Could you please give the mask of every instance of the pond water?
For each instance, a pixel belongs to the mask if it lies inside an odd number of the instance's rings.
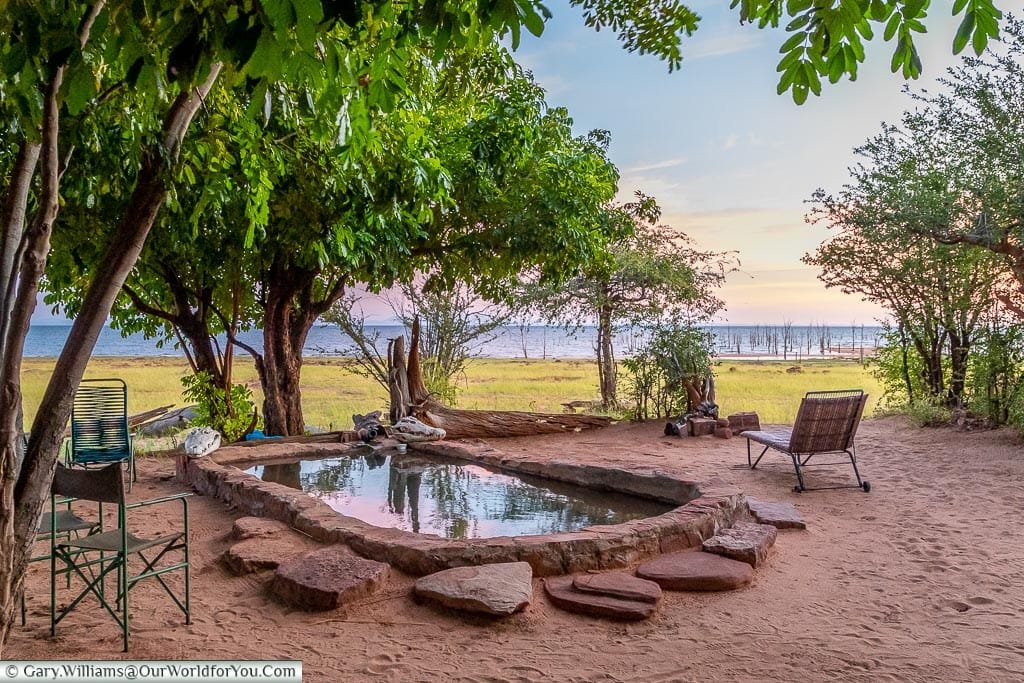
[[[246,470],[249,474],[308,492],[341,513],[380,526],[461,539],[541,534],[571,531],[594,525],[614,524],[665,513],[674,506],[647,499],[597,490],[533,476],[492,469],[464,461],[420,454],[399,454],[393,451],[350,457],[258,465]]]

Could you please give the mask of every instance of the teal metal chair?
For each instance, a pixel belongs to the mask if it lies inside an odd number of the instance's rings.
[[[114,462],[127,464],[129,478],[128,491],[136,477],[132,439],[128,424],[127,401],[127,386],[123,380],[115,378],[82,380],[74,398],[71,421],[71,436],[68,463],[73,466],[86,466],[104,465]]]
[[[188,509],[187,498],[192,494],[184,493],[129,504],[125,498],[125,486],[119,463],[113,463],[98,469],[72,469],[58,464],[53,481],[54,507],[58,496],[72,497],[81,500],[117,505],[117,528],[76,539],[54,544],[51,556],[51,635],[56,635],[56,626],[91,593],[123,631],[123,651],[128,652],[130,626],[130,591],[139,581],[152,578],[160,584],[185,616],[185,623],[190,624],[190,590]],[[128,511],[175,501],[181,501],[183,519],[182,530],[167,533],[155,538],[141,538],[128,531]],[[86,586],[67,606],[59,610],[55,608],[57,576],[64,574],[78,576]],[[175,571],[184,571],[184,592],[180,597],[164,579],[164,575]],[[117,577],[117,590],[112,604],[104,588],[105,579],[112,573]],[[181,551],[181,559],[164,565],[158,565],[168,554]],[[133,574],[128,566],[131,558],[142,564],[141,571]]]

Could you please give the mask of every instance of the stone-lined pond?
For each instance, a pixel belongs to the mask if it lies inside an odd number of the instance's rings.
[[[460,539],[559,533],[596,525],[617,524],[631,520],[659,515],[675,506],[643,498],[597,490],[533,476],[488,468],[471,462],[421,454],[399,454],[393,451],[359,456],[258,465],[245,470],[251,475],[308,492],[339,512],[377,526]]]

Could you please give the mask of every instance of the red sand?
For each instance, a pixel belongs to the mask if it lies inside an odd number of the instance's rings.
[[[1019,523],[1024,493],[1024,452],[1020,438],[1009,432],[959,433],[944,429],[918,430],[895,418],[865,421],[859,438],[861,470],[873,486],[870,495],[853,489],[794,494],[792,469],[783,458],[767,456],[757,471],[745,469],[745,440],[662,438],[660,424],[622,425],[601,431],[553,438],[512,439],[494,443],[503,450],[528,449],[536,456],[606,463],[641,461],[684,473],[716,474],[758,498],[794,502],[808,521],[808,531],[784,531],[750,587],[730,593],[696,594],[666,592],[659,614],[644,623],[620,624],[568,614],[550,606],[536,584],[533,603],[522,613],[502,621],[462,616],[412,602],[412,578],[396,574],[384,591],[348,609],[322,614],[295,613],[272,602],[262,590],[266,577],[232,577],[218,562],[235,514],[210,498],[192,497],[194,623],[189,627],[157,587],[141,584],[133,593],[132,658],[234,659],[295,658],[304,661],[304,681],[355,681],[369,678],[403,681],[674,681],[701,680],[988,681],[1024,679],[1024,533]],[[111,619],[98,609],[77,609],[59,628],[56,640],[48,638],[45,563],[37,563],[29,574],[30,614],[27,628],[15,627],[4,654],[9,659],[121,658],[119,635]],[[175,491],[171,459],[143,459],[134,497],[149,497]],[[168,507],[157,517],[136,516],[140,531],[164,529],[176,508]],[[845,480],[850,468],[812,472],[813,481]]]

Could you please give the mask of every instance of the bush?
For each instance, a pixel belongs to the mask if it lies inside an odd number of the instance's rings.
[[[991,327],[976,341],[969,369],[968,381],[970,395],[969,406],[972,411],[985,417],[995,425],[1009,424],[1024,430],[1024,326],[1012,325],[1004,327]]]
[[[711,374],[711,363],[713,355],[713,341],[706,331],[686,325],[669,324],[652,327],[647,342],[633,357],[622,361],[629,374],[627,392],[634,405],[634,418],[640,420],[678,415],[690,408],[688,399],[687,384],[700,386]]]
[[[229,408],[224,388],[214,384],[209,372],[200,372],[181,378],[184,389],[182,393],[185,400],[196,404],[196,415],[192,423],[196,425],[212,427],[222,434],[226,442],[233,442],[244,436],[253,420],[255,409],[251,390],[244,385],[232,385],[230,398],[231,404]]]

